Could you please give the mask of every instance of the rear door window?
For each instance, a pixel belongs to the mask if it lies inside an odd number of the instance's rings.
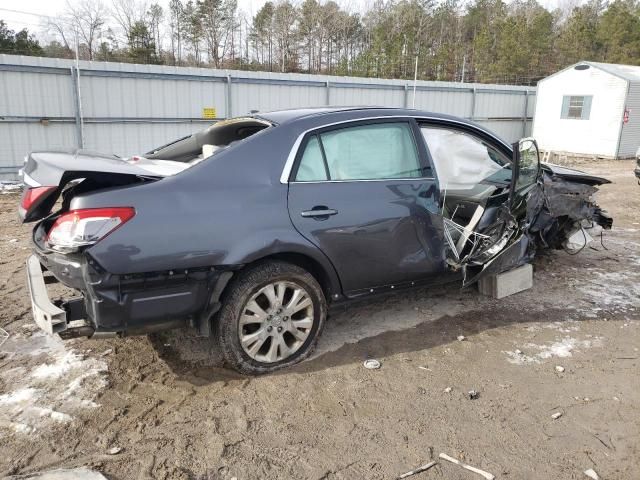
[[[410,124],[402,122],[362,125],[330,131],[313,136],[307,143],[299,164],[295,179],[297,181],[324,181],[329,180],[342,181],[388,179],[401,178],[413,178],[423,176],[417,149]]]

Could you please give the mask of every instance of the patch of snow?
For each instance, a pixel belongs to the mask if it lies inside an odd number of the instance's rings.
[[[580,329],[575,320],[570,320],[562,322],[558,321],[543,325],[543,328],[556,330],[563,333],[568,333],[576,331]]]
[[[11,356],[11,363],[15,362],[16,367],[2,372],[0,376],[5,385],[11,386],[12,390],[0,396],[0,430],[7,429],[19,434],[30,434],[46,431],[49,426],[59,423],[72,423],[77,411],[98,406],[93,399],[108,385],[104,373],[108,370],[104,359],[87,356],[67,347],[61,339],[38,332],[31,336],[15,335],[8,340],[4,347]]]
[[[592,300],[597,305],[602,305],[609,309],[614,308],[619,311],[625,311],[632,308],[636,308],[640,307],[640,269],[633,268],[627,271],[619,272],[591,271],[592,275],[584,279],[584,282],[577,287],[581,292]],[[596,306],[591,310],[596,310]]]
[[[18,433],[27,434],[33,433],[35,430],[34,428],[26,424],[22,423],[13,423],[11,425],[14,431]]]
[[[0,181],[0,194],[7,194],[19,192],[23,188],[23,184],[21,182],[13,181]]]
[[[523,348],[528,352],[538,351],[535,353],[525,353],[519,350],[511,351],[504,351],[508,358],[509,363],[518,365],[531,364],[538,364],[547,359],[555,357],[562,358],[571,357],[573,352],[582,349],[586,349],[601,346],[601,338],[595,338],[592,340],[580,340],[570,337],[566,337],[561,340],[546,345],[526,344]]]
[[[39,395],[39,390],[32,388],[23,388],[6,394],[0,395],[0,405],[9,405],[18,403],[28,401]]]
[[[32,377],[39,379],[45,379],[47,378],[56,379],[62,376],[72,369],[77,368],[83,360],[81,356],[71,351],[67,351],[61,355],[57,353],[53,355],[54,362],[50,364],[46,363],[39,366],[31,373]]]

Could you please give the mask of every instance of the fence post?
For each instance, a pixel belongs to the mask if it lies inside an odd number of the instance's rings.
[[[83,123],[81,107],[81,103],[79,79],[79,70],[74,65],[70,69],[71,80],[73,91],[74,107],[76,131],[77,145],[80,149],[84,148],[84,140]]]
[[[474,86],[472,90],[472,96],[471,115],[470,120],[474,120],[475,119],[476,111],[476,101],[477,91],[477,87]]]
[[[405,83],[404,86],[404,107],[405,109],[408,108],[408,99],[409,85]]]
[[[231,75],[226,75],[226,97],[225,114],[225,118],[232,118],[232,88],[231,83],[232,85],[232,79]]]
[[[331,105],[330,90],[330,82],[328,81],[324,82],[326,83],[325,87],[326,89],[326,93],[325,102],[326,106],[330,106]]]
[[[524,105],[522,133],[522,137],[526,137],[526,132],[528,116],[528,94],[529,94],[528,90],[524,90]]]

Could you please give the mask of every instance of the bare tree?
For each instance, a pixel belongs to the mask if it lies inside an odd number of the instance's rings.
[[[97,41],[101,35],[102,29],[106,22],[108,12],[103,3],[99,0],[79,0],[73,3],[67,0],[67,14],[72,20],[72,24],[78,35],[87,47],[89,60],[93,60],[97,45]]]
[[[147,24],[146,19],[147,21],[146,15],[149,8],[147,0],[111,0],[112,4],[112,8],[111,12],[114,20],[120,27],[124,35],[128,42],[131,33],[140,22]]]

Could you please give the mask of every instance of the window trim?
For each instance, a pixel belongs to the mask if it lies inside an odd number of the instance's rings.
[[[313,182],[297,182],[290,180],[294,164],[298,156],[302,142],[306,136],[328,127],[346,124],[381,119],[406,119],[414,124],[414,137],[416,136],[415,131],[423,124],[446,126],[460,129],[485,138],[512,159],[514,154],[511,146],[495,135],[461,119],[436,117],[418,114],[414,116],[406,115],[393,115],[368,117],[344,120],[310,128],[300,133],[292,145],[280,175],[280,183],[284,185],[291,183],[315,183]],[[420,134],[422,140],[418,140],[418,147],[420,155],[425,155],[425,162],[431,170],[432,177],[416,177],[410,179],[436,180],[437,176],[425,141]],[[352,181],[387,181],[389,180],[354,180]],[[321,183],[332,182],[325,180]]]
[[[405,115],[392,115],[381,117],[357,118],[312,128],[300,134],[294,143],[286,162],[279,182],[285,184],[293,183],[297,184],[330,183],[377,182],[384,182],[400,180],[435,180],[432,164],[425,157],[424,147],[416,137],[415,118]],[[302,157],[311,138],[317,136],[323,155],[323,159],[326,159],[320,134],[361,126],[381,124],[379,123],[405,123],[409,129],[420,167],[423,174],[416,177],[400,177],[334,180],[323,180],[301,181],[295,180]],[[430,175],[423,175],[428,171]],[[331,176],[327,173],[327,178]]]

